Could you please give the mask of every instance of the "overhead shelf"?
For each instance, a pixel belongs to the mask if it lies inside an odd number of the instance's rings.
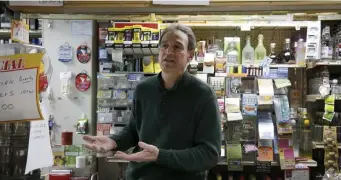
[[[215,27],[217,28],[222,27],[226,28],[227,27],[241,27],[244,29],[252,29],[256,27],[288,27],[295,28],[298,30],[303,27],[307,27],[310,21],[296,21],[288,20],[288,16],[287,19],[280,21],[271,21],[257,20],[252,20],[228,21],[207,21],[203,23],[189,22],[184,22],[180,21],[178,22],[194,28],[201,27]]]
[[[324,147],[324,143],[322,142],[313,142],[313,149],[323,149]],[[338,149],[341,149],[341,145],[339,142],[338,145]]]
[[[0,29],[0,35],[5,36],[10,36],[11,34],[11,30],[9,29]],[[40,30],[30,30],[29,33],[30,37],[31,35],[34,36],[40,36],[42,35],[42,31]]]
[[[315,102],[317,100],[324,100],[324,99],[321,95],[317,94],[313,95],[307,95],[306,97],[306,101],[309,102]],[[341,95],[336,95],[335,100],[341,100]]]
[[[341,60],[314,60],[307,63],[307,69],[311,69],[316,67],[317,66],[341,66]]]
[[[46,7],[31,6],[29,9],[25,6],[11,5],[11,0],[8,7],[15,11],[19,11],[23,13],[30,13],[34,14],[38,13],[45,14],[101,14],[99,15],[108,14],[116,15],[129,14],[146,14],[150,13],[171,14],[201,14],[205,13],[209,14],[216,13],[226,14],[227,11],[231,14],[285,14],[289,12],[317,12],[334,11],[338,12],[341,7],[341,2],[335,1],[280,1],[268,0],[256,1],[252,0],[246,1],[236,0],[232,1],[226,0],[210,0],[210,6],[192,6],[180,5],[176,6],[172,5],[154,5],[152,0],[145,0],[141,1],[135,0],[126,1],[123,3],[120,1],[104,1],[97,0],[93,1],[64,1],[62,6]],[[113,18],[118,19],[115,17],[111,17]]]
[[[313,160],[309,160],[307,161],[302,161],[297,163],[297,164],[301,164],[309,167],[317,167],[317,162]],[[129,161],[124,160],[120,160],[116,159],[113,157],[107,157],[106,162],[109,163],[129,163]],[[251,161],[243,161],[242,164],[244,166],[255,166],[256,164],[255,162]],[[220,161],[216,164],[219,165],[227,165],[227,162],[225,161]],[[271,162],[271,166],[278,166],[280,165],[276,162]]]

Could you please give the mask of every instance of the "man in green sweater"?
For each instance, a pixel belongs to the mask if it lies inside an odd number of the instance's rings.
[[[104,153],[112,150],[117,151],[114,156],[119,159],[130,161],[127,171],[127,180],[205,180],[205,172],[216,165],[220,154],[221,140],[221,129],[219,109],[214,91],[205,83],[191,75],[186,70],[187,66],[193,57],[195,48],[196,40],[194,34],[190,28],[179,24],[167,26],[160,38],[160,45],[159,60],[162,72],[141,82],[137,87],[135,91],[132,107],[132,115],[130,121],[121,132],[110,137],[90,136],[84,136],[84,140],[87,142],[84,146],[97,152]],[[132,154],[127,154],[123,152],[132,147],[135,147]]]

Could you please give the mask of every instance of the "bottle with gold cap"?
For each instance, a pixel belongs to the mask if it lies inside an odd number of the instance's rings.
[[[299,153],[300,157],[304,157],[310,159],[312,159],[312,138],[311,123],[307,116],[307,110],[306,108],[302,108],[302,117],[300,139],[300,151]]]
[[[217,174],[216,177],[217,180],[222,180],[222,176],[219,174]]]

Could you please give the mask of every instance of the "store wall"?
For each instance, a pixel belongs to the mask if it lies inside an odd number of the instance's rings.
[[[94,93],[96,85],[95,81],[96,77],[96,51],[92,48],[97,46],[93,44],[94,34],[94,23],[92,20],[91,29],[92,35],[73,35],[71,27],[72,21],[66,20],[53,20],[53,21],[45,19],[43,22],[43,31],[44,47],[46,48],[47,52],[50,57],[52,62],[53,72],[49,85],[52,89],[52,101],[50,101],[49,110],[50,114],[54,116],[55,125],[53,130],[54,132],[54,137],[53,144],[61,144],[61,132],[65,130],[69,131],[73,131],[73,144],[78,145],[82,144],[82,135],[76,134],[76,127],[77,121],[84,112],[87,118],[88,117],[90,125],[90,132],[91,134],[96,131],[92,127],[95,123],[95,111],[94,107],[96,106],[94,99]],[[72,71],[72,80],[79,73],[86,71],[92,80],[92,86],[85,92],[81,92],[76,89],[74,79],[71,83],[71,94],[68,98],[61,94],[61,87],[60,72]],[[58,61],[58,48],[65,43],[66,41],[73,49],[73,57],[72,61],[67,63]],[[85,42],[91,50],[91,60],[85,64],[80,63],[77,59],[76,52],[77,47]],[[47,93],[45,93],[43,98],[47,98]]]

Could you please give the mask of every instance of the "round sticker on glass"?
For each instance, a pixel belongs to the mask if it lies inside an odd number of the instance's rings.
[[[75,84],[77,89],[82,92],[86,91],[90,88],[91,84],[91,78],[85,73],[81,73],[77,75],[75,79]]]
[[[89,62],[91,57],[91,50],[87,47],[89,46],[83,45],[82,45],[78,47],[77,50],[77,58],[79,61],[80,62],[84,64]]]

